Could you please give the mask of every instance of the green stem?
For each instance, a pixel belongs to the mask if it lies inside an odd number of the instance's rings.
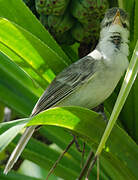
[[[95,156],[99,156],[104,147],[107,140],[116,121],[123,106],[130,91],[136,77],[138,70],[138,40],[134,50],[133,55],[124,79],[120,92],[117,99],[113,110],[109,121],[106,128],[99,145],[96,152]]]

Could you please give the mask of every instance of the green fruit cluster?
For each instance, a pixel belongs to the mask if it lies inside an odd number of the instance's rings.
[[[95,37],[95,39],[98,39],[99,35],[100,27],[100,23],[104,16],[105,12],[108,7],[108,1],[106,0],[99,0],[101,1],[95,0],[76,0],[71,3],[71,12],[73,16],[77,19],[77,21],[72,29],[72,36],[77,40],[80,42],[85,42],[90,43],[93,37]]]
[[[80,42],[90,43],[91,42],[93,38],[98,39],[100,27],[100,23],[108,6],[108,1],[106,0],[53,0],[35,0],[35,4],[37,12],[40,14],[40,20],[42,24],[43,24],[59,43],[69,45],[74,43],[75,41]]]
[[[36,4],[36,10],[39,12],[37,13],[48,15],[52,15],[50,14],[59,16],[63,15],[68,5],[69,1],[70,0],[35,0]]]

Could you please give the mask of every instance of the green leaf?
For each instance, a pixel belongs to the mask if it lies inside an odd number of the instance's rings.
[[[63,150],[67,147],[68,143],[72,140],[72,135],[66,131],[63,128],[55,126],[45,126],[41,127],[39,131],[41,135],[51,141],[51,142],[55,142],[57,146]],[[76,147],[72,146],[70,149],[69,153],[76,161],[80,162],[81,158],[81,154],[77,151]],[[82,144],[81,140],[79,138],[79,144]]]
[[[66,45],[62,45],[62,48],[64,51],[68,56],[71,60],[73,62],[77,61],[79,59],[78,54],[78,50],[79,44],[77,43],[73,44],[75,45],[70,46]]]
[[[70,61],[69,59],[56,42],[48,32],[41,24],[27,7],[22,1],[23,0],[0,0],[0,17],[3,17],[17,24],[28,31],[34,35],[52,49],[68,63],[70,63]],[[10,6],[10,10],[9,8]]]
[[[20,180],[18,179],[23,180],[41,180],[43,179],[39,179],[34,177],[28,176],[13,172],[8,173],[8,175],[4,175],[3,173],[3,169],[0,169],[0,179],[3,180]]]
[[[5,19],[0,18],[0,40],[2,44],[10,49],[19,56],[20,56],[23,61],[24,61],[30,66],[41,76],[45,79],[47,80],[47,76],[53,72],[58,73],[64,68],[67,66],[63,59],[59,56],[51,49],[45,44],[36,37],[24,29],[17,25]]]
[[[135,44],[138,38],[138,16],[137,12],[138,6],[138,1],[136,0],[135,1],[135,10],[134,14],[135,12],[134,17],[134,38]]]
[[[94,123],[103,117],[100,116],[100,115],[94,112],[93,112],[90,114],[91,111],[86,109],[83,111],[84,109],[79,107],[69,108],[71,107],[67,107],[63,108],[55,108],[49,109],[45,111],[45,119],[44,116],[44,112],[40,113],[36,116],[32,118],[27,125],[27,126],[34,125],[46,124],[48,125],[57,125],[61,127],[68,128],[73,131],[78,131],[78,133],[82,134],[82,125],[85,131],[89,130],[88,131],[87,134],[90,133],[91,130],[89,128],[90,124],[89,123],[93,123],[91,125],[93,128],[93,136],[97,134],[97,135],[101,133],[101,129],[100,132],[99,132],[97,128],[97,123]],[[94,122],[90,122],[90,119],[95,119],[94,120]],[[81,121],[81,128],[79,125],[80,119]],[[99,126],[104,126],[104,121],[102,125]],[[60,119],[62,116],[62,120]],[[78,130],[75,129],[78,128]],[[84,136],[86,136],[85,133]],[[94,137],[97,138],[97,136]],[[88,124],[87,121],[89,122]],[[76,111],[77,109],[77,113]],[[91,114],[91,118],[90,117]],[[52,120],[52,124],[51,123]],[[97,141],[96,139],[95,141]]]
[[[0,104],[0,123],[3,121],[4,117],[4,110],[5,106],[1,103]]]
[[[83,108],[73,107],[65,107],[63,108],[58,108],[50,109],[37,115],[30,121],[28,125],[39,125],[37,124],[53,125],[63,127],[69,129],[78,134],[86,140],[84,141],[89,141],[93,143],[93,148],[95,143],[96,145],[95,149],[100,141],[100,137],[101,137],[105,127],[105,122],[101,119],[99,115],[89,110]],[[137,168],[138,149],[136,145],[126,133],[121,129],[117,126],[114,126],[114,128],[110,137],[108,140],[107,146],[105,147],[105,151],[102,155],[103,158],[102,161],[107,164],[111,166],[113,170],[112,171],[118,178],[123,179],[137,179],[138,175],[136,166]],[[111,176],[113,173],[108,172]],[[120,143],[121,141],[121,145],[120,147]],[[119,150],[118,152],[118,148],[119,146]],[[111,159],[108,158],[111,157]],[[120,172],[119,174],[117,173]]]
[[[5,149],[10,142],[14,139],[21,130],[22,128],[23,130],[23,126],[24,128],[26,124],[26,120],[24,119],[16,121],[12,122],[2,123],[0,125],[0,135],[1,133],[0,138],[0,152]],[[4,130],[9,129],[6,131]],[[16,126],[13,125],[16,124]],[[6,132],[3,132],[4,131]],[[2,133],[4,134],[1,134]]]
[[[53,165],[55,161],[59,156],[62,151],[61,150],[57,151],[47,145],[44,144],[32,138],[31,139],[28,144],[21,156],[24,158],[29,160],[37,164],[45,169],[49,170],[52,165]],[[57,175],[66,179],[75,179],[79,173],[80,171],[80,161],[76,161],[70,154],[70,151],[69,151],[60,162],[58,166],[54,172]],[[0,137],[0,147],[2,147],[0,150],[0,151],[3,150],[3,143],[5,146],[5,148],[8,144],[6,140],[5,142],[5,137],[7,141],[7,135],[11,136],[10,137],[9,139],[12,140],[17,134],[20,130],[18,127],[18,126],[23,125],[22,129],[28,121],[30,119],[21,119],[19,120],[3,123],[1,124],[0,129],[0,134],[3,133]],[[7,150],[10,152],[14,149],[19,139],[19,135],[13,142],[13,143],[8,146]],[[17,133],[15,135],[13,127],[16,127],[16,131]],[[66,140],[66,143],[70,142]],[[12,134],[11,132],[12,130]]]
[[[98,114],[90,110],[78,107],[63,107],[59,108],[55,108],[49,109],[43,112],[32,118],[28,118],[25,120],[30,122],[26,126],[33,125],[38,125],[42,124],[61,127],[69,130],[75,132],[73,133],[77,134],[85,140],[91,144],[93,149],[96,150],[97,147],[106,125],[105,121],[103,121],[101,116]],[[106,145],[102,154],[100,157],[102,166],[107,172],[107,168],[110,167],[110,171],[108,173],[110,177],[118,177],[118,179],[137,179],[138,177],[137,170],[137,166],[138,150],[137,146],[132,140],[125,132],[125,131],[115,125],[113,129],[112,133],[109,139],[107,145]],[[38,161],[40,161],[39,156],[37,160]],[[35,152],[35,150],[37,148],[33,148]],[[36,154],[32,157],[33,160],[33,158]],[[120,143],[121,141],[121,145],[120,147]]]
[[[7,57],[7,56],[0,52],[0,70],[4,72],[8,75],[12,77],[12,79],[14,79],[19,83],[23,85],[25,89],[27,89],[37,96],[40,97],[40,96],[43,92],[43,89],[39,87],[39,85],[29,77],[28,76],[23,70],[10,60],[11,59]]]
[[[3,53],[8,55],[9,58],[10,56],[10,60],[14,62],[20,66],[20,68],[22,68],[25,73],[31,78],[34,83],[35,87],[38,88],[38,86],[39,86],[44,89],[48,86],[49,82],[47,82],[47,80],[43,78],[38,74],[37,73],[32,67],[17,54],[13,51],[4,45],[5,44],[0,43],[0,48]]]
[[[31,81],[23,71],[18,68],[15,64],[8,59],[9,58],[1,53],[0,54],[0,97],[0,101],[12,108],[21,114],[25,116],[29,115],[31,113],[32,109],[36,102],[38,98],[39,97],[35,95],[37,94],[38,96],[41,92],[41,89],[36,89],[38,88],[33,87],[33,83]]]
[[[37,164],[41,167],[49,171],[55,161],[59,156],[62,151],[57,152],[57,151],[40,142],[32,138],[29,142],[27,146],[24,151],[23,150],[22,157],[25,159],[27,159]],[[56,175],[68,180],[71,179],[76,179],[77,175],[80,171],[79,163],[78,163],[72,159],[72,157],[67,154],[62,160],[57,167],[54,172]],[[19,139],[19,137],[17,137],[14,141],[14,145],[13,147],[13,142],[8,149],[11,153],[11,151],[15,146]]]

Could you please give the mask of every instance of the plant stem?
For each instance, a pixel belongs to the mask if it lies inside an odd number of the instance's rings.
[[[46,178],[46,180],[48,180],[49,177],[52,173],[61,159],[63,158],[64,154],[68,151],[75,141],[75,138],[73,138],[71,142],[70,142],[66,148],[56,161],[50,170]]]
[[[83,169],[82,169],[80,174],[78,180],[81,180],[85,174],[87,169],[88,169],[89,163],[90,165],[91,159],[92,159],[94,154],[92,149],[91,149],[85,164],[84,165]]]

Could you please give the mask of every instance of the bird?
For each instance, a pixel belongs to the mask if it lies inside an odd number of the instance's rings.
[[[80,59],[66,68],[60,73],[58,74],[52,82],[39,99],[34,108],[30,116],[32,117],[45,110],[49,108],[55,107],[70,106],[79,106],[91,109],[97,106],[102,103],[111,95],[118,83],[128,66],[129,62],[128,60],[129,50],[129,45],[128,47],[129,39],[129,24],[128,15],[123,9],[116,7],[108,9],[101,23],[101,28],[99,41],[95,49],[86,56]],[[32,135],[37,127],[38,126],[31,126],[27,127],[21,138],[12,153],[8,161],[4,170],[4,173],[7,174],[11,169],[21,154]]]

